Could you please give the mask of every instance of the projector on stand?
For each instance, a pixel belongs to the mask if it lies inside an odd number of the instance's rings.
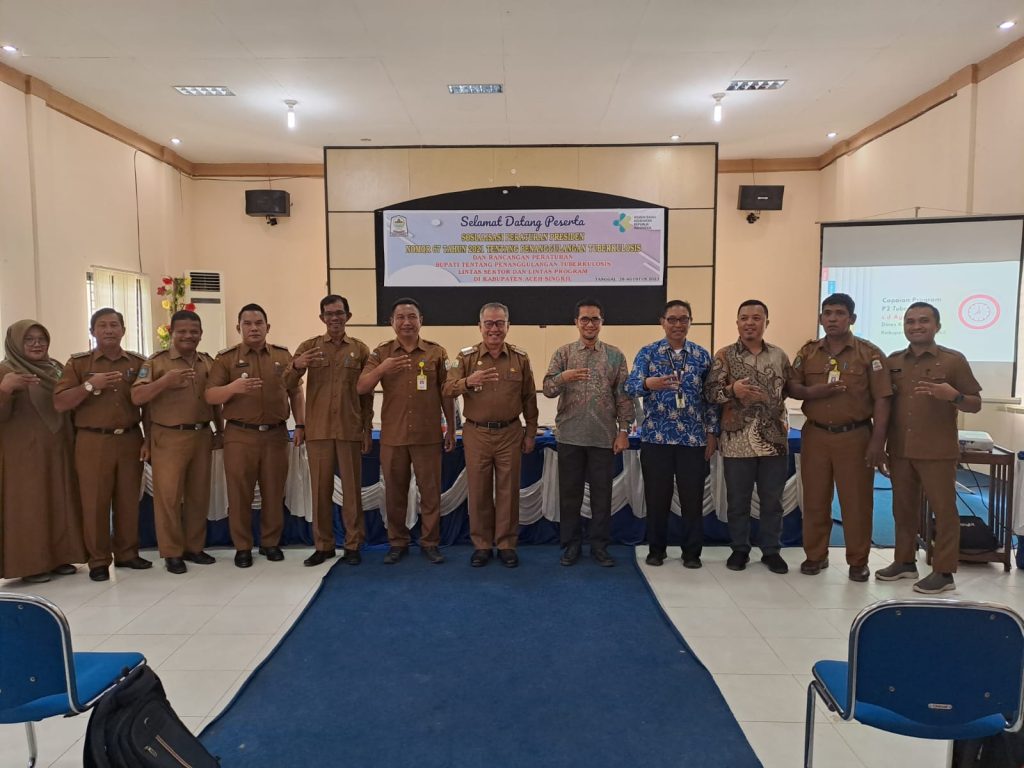
[[[994,447],[994,442],[989,433],[981,431],[961,430],[958,433],[958,439],[961,451],[988,452],[992,452]]]

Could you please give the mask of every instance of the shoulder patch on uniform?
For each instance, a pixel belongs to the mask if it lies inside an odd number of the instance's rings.
[[[883,367],[881,360],[876,358],[871,361],[872,370],[877,371],[882,371]]]
[[[446,368],[450,370],[451,369],[460,367],[460,357],[450,361],[446,361]]]
[[[234,351],[237,347],[237,345],[220,350],[216,353],[218,357],[225,355]]]
[[[460,354],[470,354],[477,349],[475,346],[468,346],[460,349]]]
[[[509,348],[514,352],[522,356],[527,357],[528,353],[523,349],[513,344],[509,344]]]
[[[149,375],[150,369],[148,365],[144,364],[139,370],[138,374],[138,378],[145,378]]]
[[[70,356],[71,359],[78,359],[86,357],[91,356],[92,351],[88,351],[84,352],[76,353]]]

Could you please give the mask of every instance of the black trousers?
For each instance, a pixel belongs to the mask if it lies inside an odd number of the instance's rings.
[[[590,483],[590,497],[591,521],[589,527],[589,542],[592,549],[604,549],[610,541],[612,484],[614,468],[614,454],[610,448],[572,445],[560,442],[557,447],[560,514],[560,537],[562,546],[582,542],[581,508],[584,494],[584,483]]]
[[[709,471],[704,447],[642,443],[640,458],[644,483],[647,520],[647,537],[650,551],[662,554],[666,553],[668,528],[674,486],[678,492],[682,514],[683,530],[682,550],[684,556],[700,557],[703,540],[703,505],[705,481]]]

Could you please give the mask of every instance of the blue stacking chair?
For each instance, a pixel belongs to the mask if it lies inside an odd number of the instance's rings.
[[[805,768],[812,767],[815,703],[817,695],[846,721],[852,720],[893,733],[920,738],[946,740],[981,738],[1021,728],[1024,708],[1024,623],[1019,615],[1007,607],[989,603],[934,598],[880,601],[862,610],[851,625],[848,661],[819,661],[813,665],[813,679],[808,688],[805,730]]]
[[[131,652],[73,652],[69,627],[65,617],[56,605],[38,596],[0,592],[0,724],[25,723],[29,751],[29,768],[35,765],[38,751],[33,723],[57,715],[72,716],[90,709],[128,671],[145,662],[142,654]]]

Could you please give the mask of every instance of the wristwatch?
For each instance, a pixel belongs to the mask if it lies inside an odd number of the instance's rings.
[[[87,393],[94,393],[95,389],[94,385],[92,385],[90,381],[85,381],[82,386]]]
[[[955,405],[959,405],[965,399],[965,395],[961,392],[957,392],[959,393],[953,398],[951,402]]]

